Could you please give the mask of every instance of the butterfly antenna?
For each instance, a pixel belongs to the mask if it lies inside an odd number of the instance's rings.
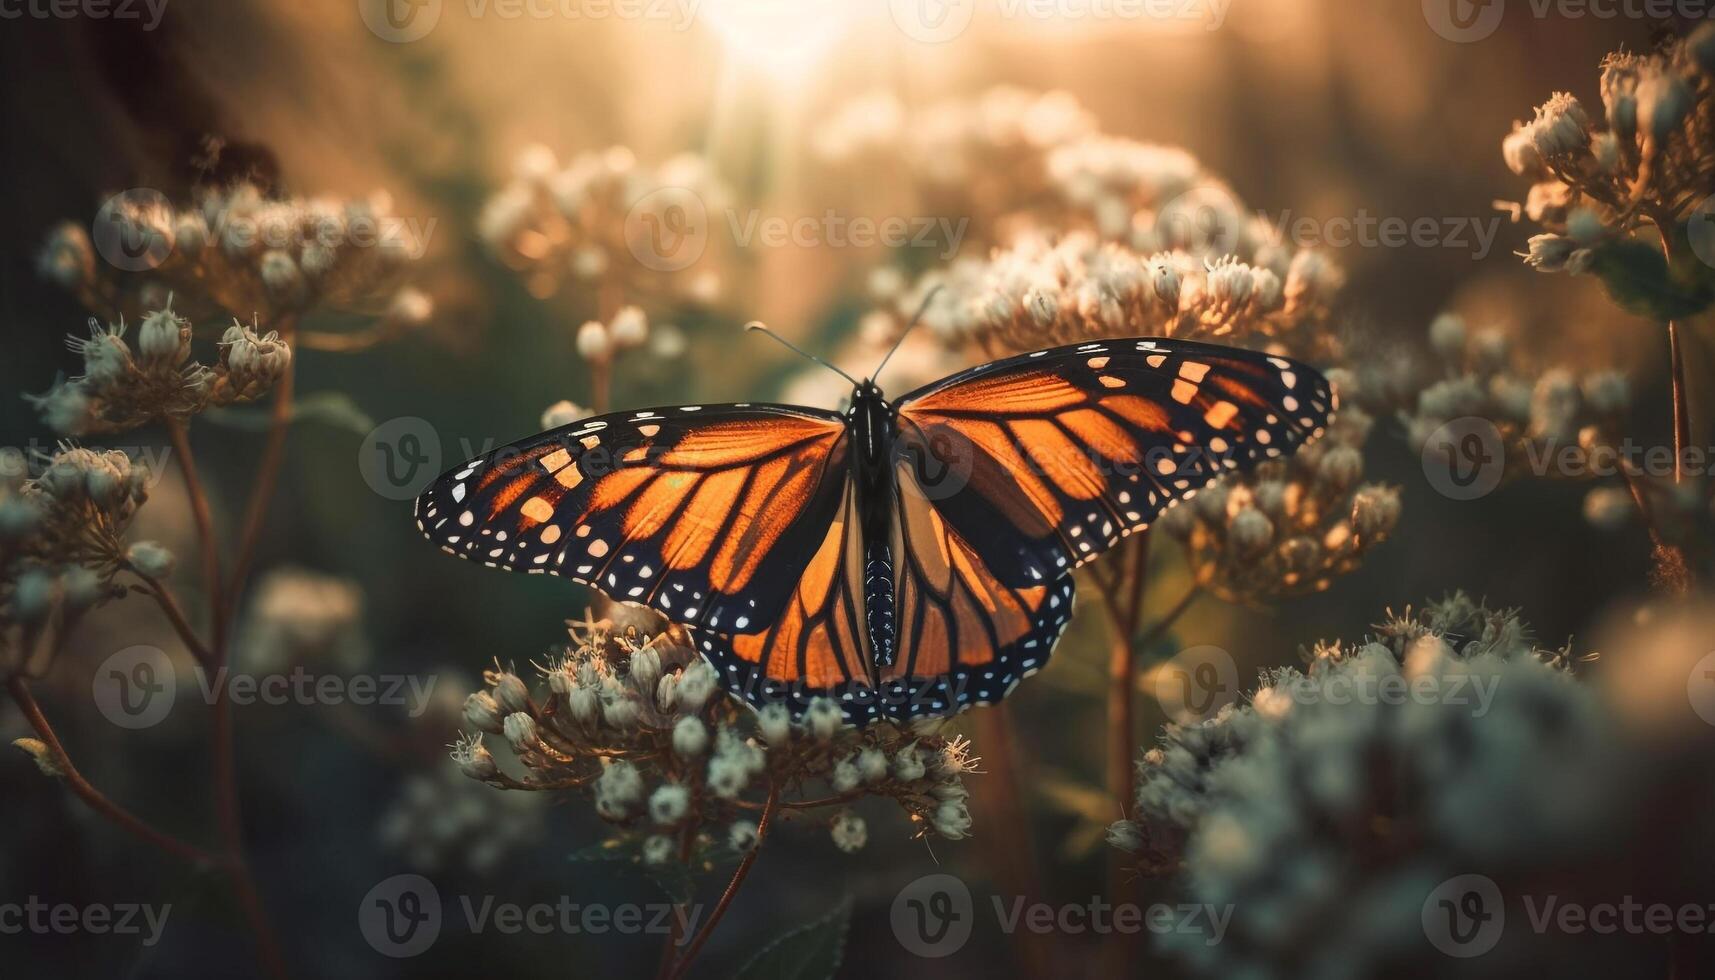
[[[882,370],[889,360],[902,344],[906,337],[921,320],[937,293],[941,290],[943,286],[937,285],[927,293],[913,316],[903,331],[872,374],[872,378],[879,378]]]
[[[849,381],[856,387],[861,387],[861,383],[842,370],[821,358],[807,352],[788,341],[774,332],[760,321],[752,321],[746,325],[746,330],[761,332],[782,345],[803,357],[825,367]]]

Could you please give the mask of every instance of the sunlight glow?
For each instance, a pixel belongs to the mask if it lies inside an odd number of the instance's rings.
[[[778,78],[798,77],[806,74],[855,25],[863,0],[703,0],[700,14],[736,60],[761,69]]]

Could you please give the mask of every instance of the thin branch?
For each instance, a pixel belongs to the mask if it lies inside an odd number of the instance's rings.
[[[708,940],[733,900],[755,861],[764,842],[777,808],[778,796],[778,784],[771,781],[769,795],[758,823],[756,840],[741,860],[709,918],[699,930],[680,957],[670,976],[670,980],[678,980],[684,976],[691,964]]]
[[[212,612],[213,644],[218,647],[225,633],[225,603],[210,504],[199,474],[189,441],[186,423],[178,419],[167,419],[167,429],[178,464],[184,479],[196,527],[201,558],[203,583]]]
[[[159,830],[112,801],[86,779],[74,764],[22,678],[15,675],[7,681],[8,690],[37,734],[48,749],[61,778],[72,791],[95,811],[128,833],[177,857],[197,865],[220,866],[223,860],[213,854]]]
[[[1691,444],[1690,422],[1683,345],[1678,321],[1670,320],[1667,324],[1670,353],[1670,365],[1673,420],[1674,478],[1676,483],[1684,483],[1684,475],[1685,449]]]
[[[202,641],[188,621],[175,597],[165,584],[127,562],[125,568],[139,578],[144,585],[138,590],[153,598],[193,656],[208,669],[214,669],[214,654]]]
[[[229,582],[228,595],[232,608],[228,611],[235,614],[265,521],[283,462],[285,444],[292,417],[295,364],[288,363],[274,390],[270,426],[240,533],[238,547]],[[224,645],[218,637],[215,645]]]

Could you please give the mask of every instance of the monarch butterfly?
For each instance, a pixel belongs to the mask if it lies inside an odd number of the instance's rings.
[[[566,576],[619,600],[649,606],[684,627],[727,689],[757,706],[783,702],[797,717],[815,697],[834,697],[851,724],[915,718],[997,701],[1045,664],[1073,610],[1073,571],[1224,473],[1289,453],[1325,431],[1337,399],[1321,373],[1284,357],[1194,342],[1147,338],[1096,341],[1029,353],[976,367],[889,401],[872,379],[854,383],[850,406],[844,413],[780,404],[692,405],[608,414],[563,426],[480,456],[440,477],[415,503],[418,527],[445,551],[495,567]]]

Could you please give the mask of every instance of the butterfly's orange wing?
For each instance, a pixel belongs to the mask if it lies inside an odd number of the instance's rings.
[[[949,714],[971,704],[991,703],[1005,696],[1020,679],[1040,669],[1069,618],[1073,600],[1073,580],[1067,575],[1052,583],[1012,588],[991,573],[974,550],[946,525],[903,464],[895,503],[893,542],[899,656],[892,665],[876,669],[863,625],[861,547],[854,502],[847,502],[778,621],[767,631],[742,637],[696,630],[696,646],[721,674],[726,687],[756,706],[784,703],[796,716],[816,697],[830,697],[841,705],[849,722],[860,725],[883,719],[903,722],[925,715]]]
[[[996,576],[1017,586],[1048,583],[1095,557],[1222,474],[1289,453],[1324,431],[1337,402],[1323,375],[1293,360],[1256,352],[1190,342],[1146,339],[1108,341],[1058,348],[984,365],[907,395],[898,401],[899,451],[943,520],[979,553]]]
[[[797,571],[821,550],[842,503],[847,481],[845,422],[841,416],[783,405],[698,406],[612,414],[571,424],[486,454],[440,477],[417,501],[418,527],[447,552],[496,567],[564,576],[598,588],[614,598],[652,606],[676,622],[734,633],[762,631],[775,621],[798,585]]]

